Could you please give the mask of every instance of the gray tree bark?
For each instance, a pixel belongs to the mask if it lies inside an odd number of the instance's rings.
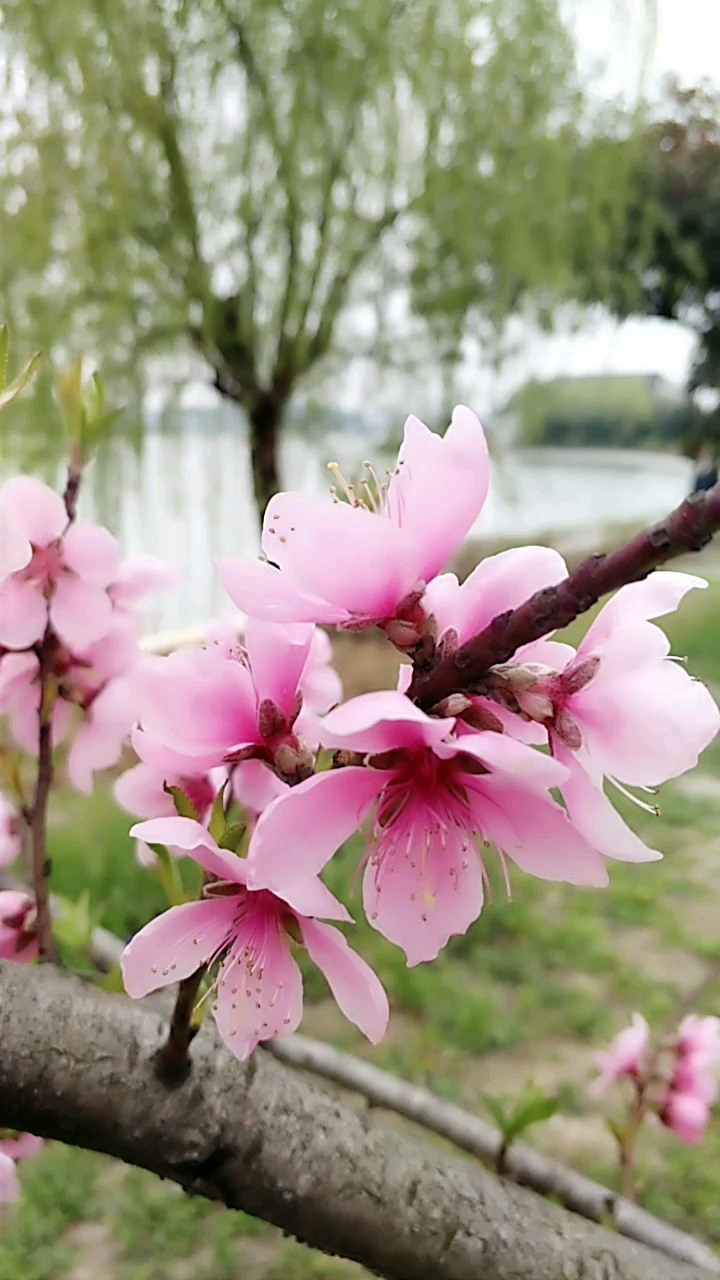
[[[155,1076],[151,1062],[167,1031],[163,1016],[118,996],[110,996],[46,966],[40,969],[4,962],[0,964],[0,1124],[106,1153],[170,1179],[191,1191],[266,1219],[314,1247],[356,1260],[389,1280],[700,1280],[710,1273],[670,1259],[574,1215],[474,1165],[440,1155],[431,1146],[412,1143],[311,1085],[261,1051],[242,1066],[220,1045],[208,1023],[193,1044],[193,1072],[182,1086],[170,1091]]]

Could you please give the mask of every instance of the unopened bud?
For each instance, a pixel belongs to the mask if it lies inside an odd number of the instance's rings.
[[[488,731],[500,733],[504,733],[504,726],[498,716],[485,704],[474,701],[469,708],[462,714],[461,719],[468,727],[481,731]]]
[[[453,628],[449,628],[443,635],[438,644],[438,652],[441,659],[449,657],[456,653],[459,647],[459,636],[457,631]]]
[[[595,676],[600,665],[600,656],[593,656],[567,669],[561,676],[564,695],[569,696],[575,694],[585,687]]]
[[[289,727],[292,728],[301,712],[303,705],[303,695],[301,689],[297,689],[292,709],[289,720]]]
[[[310,776],[313,772],[313,757],[307,748],[300,744],[294,744],[288,740],[278,746],[274,753],[274,765],[280,776],[289,780],[303,779]]]
[[[407,621],[401,618],[394,618],[385,623],[383,629],[388,638],[395,647],[404,652],[414,650],[422,638],[422,625],[412,621]]]
[[[540,691],[529,690],[526,692],[517,694],[517,701],[522,711],[534,721],[543,722],[553,717],[554,711],[553,699],[547,694]]]
[[[443,717],[458,717],[463,715],[473,705],[471,699],[462,693],[453,693],[435,705],[431,710],[432,714]]]
[[[261,736],[265,742],[269,742],[288,731],[288,727],[286,719],[279,707],[270,699],[264,699],[260,704],[258,712],[258,725]]]
[[[578,750],[582,745],[582,735],[579,725],[572,715],[565,709],[561,707],[556,714],[553,726],[554,731],[563,743],[571,750]]]

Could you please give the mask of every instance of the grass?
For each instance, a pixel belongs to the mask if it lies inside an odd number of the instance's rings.
[[[641,867],[613,865],[610,888],[601,892],[546,885],[517,873],[512,876],[513,900],[508,903],[498,869],[488,855],[494,900],[465,937],[453,940],[436,964],[407,969],[403,957],[360,918],[353,942],[376,968],[389,992],[393,1013],[387,1040],[374,1051],[335,1012],[322,977],[314,970],[306,972],[306,1028],[475,1110],[482,1110],[482,1093],[516,1094],[532,1078],[562,1096],[564,1116],[537,1130],[537,1143],[608,1181],[615,1181],[612,1145],[586,1096],[594,1051],[639,1008],[657,1025],[667,1017],[679,995],[696,981],[705,959],[720,954],[718,866],[720,798],[699,798],[673,783],[661,795],[662,818],[652,818],[621,800],[623,814],[666,855],[662,862]],[[126,1169],[100,1157],[53,1145],[23,1169],[24,1196],[19,1208],[0,1223],[0,1280],[71,1280],[74,1258],[88,1255],[78,1223],[95,1223],[108,1254],[101,1273],[114,1280],[182,1280],[184,1259],[193,1258],[193,1280],[341,1280],[360,1271],[296,1245],[255,1220],[190,1198],[140,1171]],[[127,834],[129,819],[115,809],[108,792],[101,789],[89,800],[63,792],[53,816],[52,849],[55,888],[73,900],[87,887],[101,922],[125,938],[162,907],[162,895],[152,876],[137,866]],[[685,1148],[663,1133],[646,1135],[643,1200],[649,1209],[720,1244],[720,1119],[700,1151]],[[692,593],[668,626],[673,653],[687,654],[694,674],[720,684],[720,592]],[[354,877],[362,846],[353,840],[327,870],[328,883],[360,916]],[[700,770],[720,781],[720,744],[706,751]],[[706,1001],[707,1010],[720,1012],[720,991]],[[352,645],[345,645],[343,661],[352,660]]]

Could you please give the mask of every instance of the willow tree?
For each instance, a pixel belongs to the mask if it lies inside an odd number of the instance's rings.
[[[78,349],[97,351],[109,377],[138,371],[150,353],[194,353],[208,363],[218,392],[241,405],[248,420],[256,499],[261,511],[278,485],[278,436],[287,404],[303,380],[341,353],[347,337],[396,358],[399,338],[388,326],[388,306],[399,297],[413,298],[420,326],[439,359],[458,343],[470,308],[502,318],[526,292],[556,286],[569,259],[566,220],[587,207],[587,192],[578,192],[572,128],[586,112],[557,0],[292,0],[8,0],[2,10],[3,107],[0,197],[4,210],[0,250],[0,297],[4,317],[31,341],[67,356]]]

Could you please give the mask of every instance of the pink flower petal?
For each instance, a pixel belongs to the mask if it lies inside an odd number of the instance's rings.
[[[315,628],[307,662],[302,674],[300,685],[303,695],[305,708],[319,715],[324,715],[333,707],[340,703],[343,693],[342,683],[337,672],[332,666],[333,654],[331,642],[326,632],[319,628]]]
[[[0,645],[17,650],[28,648],[41,640],[47,626],[48,614],[47,603],[41,589],[30,581],[26,581],[20,575],[13,575],[0,584]]]
[[[622,588],[606,603],[589,629],[581,648],[604,646],[615,628],[624,626],[631,620],[648,620],[674,612],[687,592],[692,589],[705,589],[708,583],[699,577],[674,571],[657,571],[641,582],[629,584]]]
[[[554,751],[556,757],[568,767],[568,777],[561,785],[562,794],[573,824],[585,839],[604,856],[627,862],[652,862],[663,858],[661,853],[648,847],[627,825],[602,790],[602,774],[590,775],[575,756],[561,743],[555,740]]]
[[[65,564],[81,578],[92,586],[104,588],[110,584],[117,574],[120,562],[120,552],[118,542],[107,529],[102,526],[87,524],[72,524],[63,538],[63,559]]]
[[[409,966],[434,959],[453,935],[463,935],[480,914],[483,904],[483,878],[481,862],[470,840],[470,833],[464,834],[455,826],[447,829],[444,842],[435,841],[431,849],[427,848],[427,828],[420,822],[413,828],[411,840],[383,857],[378,866],[368,861],[363,882],[363,899],[366,916],[371,925],[405,952]]]
[[[408,417],[396,468],[390,483],[387,500],[387,516],[406,536],[411,545],[416,578],[429,583],[445,566],[458,549],[478,516],[486,497],[489,483],[489,456],[484,432],[476,416],[466,406],[457,406],[453,412],[451,424],[443,438],[432,432],[414,415]]]
[[[188,977],[215,955],[232,929],[237,903],[234,897],[219,897],[173,907],[153,920],[134,936],[123,952],[121,966],[125,990],[132,998],[142,998],[150,992]]]
[[[255,744],[260,741],[257,723],[256,696],[249,670],[239,662],[226,659],[220,652],[210,649],[178,652],[166,658],[146,658],[138,669],[135,680],[142,703],[142,724],[149,737],[169,746],[179,755],[195,758],[198,771],[221,763],[225,755],[233,749]]]
[[[510,781],[498,773],[469,779],[467,790],[477,827],[498,849],[508,856],[524,871],[541,879],[598,887],[607,886],[608,876],[603,858],[574,828],[566,812],[549,799],[517,781]]]
[[[290,787],[281,780],[269,766],[260,760],[246,760],[232,770],[232,783],[233,793],[238,803],[255,814],[259,814],[274,800],[288,793]]]
[[[27,567],[32,559],[32,546],[24,531],[18,527],[17,522],[2,502],[2,491],[0,488],[0,582],[11,574]]]
[[[80,727],[70,748],[67,761],[68,776],[73,786],[83,794],[92,794],[95,772],[109,768],[117,763],[120,757],[124,743],[129,734],[129,725],[105,724],[89,719]]]
[[[267,888],[282,894],[284,882],[318,874],[333,854],[360,826],[368,809],[378,795],[386,776],[378,771],[353,766],[314,775],[275,801],[262,813],[252,834],[247,864],[249,884],[256,888]]]
[[[0,489],[0,507],[6,512],[9,519],[35,547],[45,547],[59,538],[68,524],[68,520],[63,501],[57,493],[39,480],[26,476],[17,476],[5,482]]]
[[[0,1205],[7,1205],[15,1203],[20,1199],[21,1189],[14,1161],[7,1155],[0,1153]]]
[[[45,1144],[43,1139],[27,1133],[20,1133],[17,1137],[0,1141],[0,1152],[9,1157],[15,1162],[34,1157],[44,1148]]]
[[[417,560],[411,540],[389,520],[362,507],[350,507],[347,503],[313,502],[299,494],[280,494],[269,503],[264,520],[263,549],[268,559],[290,574],[306,597],[316,597],[345,612],[345,616],[371,620],[392,617],[398,604],[417,584]],[[334,621],[328,617],[311,617],[310,621]]]
[[[243,886],[246,882],[246,862],[227,850],[220,849],[210,833],[199,823],[191,819],[180,817],[155,818],[135,825],[129,831],[130,836],[150,844],[158,844],[181,849],[208,872],[222,880],[230,880]]]
[[[720,713],[706,687],[691,678],[681,666],[663,658],[632,665],[623,673],[601,659],[597,676],[571,700],[571,712],[580,725],[584,743],[594,766],[605,774],[630,785],[655,786],[694,767],[700,754],[716,735],[720,726]],[[657,630],[648,623],[647,630]]]
[[[145,555],[126,558],[120,565],[114,580],[109,588],[109,594],[116,605],[125,608],[133,606],[147,595],[174,587],[179,583],[181,575],[177,567],[154,557]]]
[[[330,712],[321,722],[321,740],[326,747],[355,750],[365,753],[378,753],[397,748],[432,747],[448,739],[455,722],[451,719],[440,720],[429,717],[403,694],[395,690],[383,690],[358,696]]]
[[[284,572],[262,560],[218,558],[216,564],[219,578],[233,603],[245,613],[273,623],[317,623],[336,624],[348,621],[350,617],[347,609],[328,603],[311,592],[305,591],[295,580],[291,572]]]
[[[183,754],[164,744],[156,742],[150,735],[136,726],[131,733],[132,746],[141,761],[146,764],[164,778],[168,779],[176,775],[191,775],[205,771],[198,763],[197,757]],[[218,752],[212,752],[210,757],[215,760]]]
[[[567,768],[556,760],[504,734],[488,731],[462,733],[452,745],[455,754],[460,753],[467,754],[488,766],[492,771],[511,775],[536,788],[547,789],[563,784],[567,776]],[[438,747],[437,753],[444,756],[446,749]]]
[[[294,1033],[301,1020],[303,1003],[300,971],[291,953],[287,936],[280,928],[276,919],[269,918],[266,925],[262,967],[249,972],[244,948],[245,940],[243,932],[239,933],[237,942],[221,967],[218,996],[213,1010],[219,1033],[230,1051],[244,1061],[260,1042]]]
[[[369,966],[348,944],[342,933],[331,926],[302,918],[299,922],[309,956],[325,975],[334,997],[343,1014],[359,1028],[373,1044],[379,1043],[385,1034],[389,1017],[389,1008],[387,996],[377,976]]]
[[[112,604],[106,592],[69,573],[62,573],[58,580],[50,604],[50,620],[59,637],[71,651],[81,651],[101,638],[109,632],[113,624]]]
[[[555,584],[567,577],[567,568],[563,559],[555,550],[540,545],[511,549],[483,559],[459,589],[456,606],[458,613],[456,621],[450,623],[458,632],[460,643],[480,633],[496,617],[508,610],[516,608],[538,590]]]
[[[313,628],[307,624],[272,624],[250,617],[245,632],[245,648],[247,652],[253,681],[259,702],[270,698],[287,718],[292,713],[301,676],[307,662],[313,635]]]
[[[163,776],[142,762],[126,771],[114,782],[113,795],[116,803],[126,811],[140,818],[173,817],[176,813],[172,797],[163,789]]]
[[[321,880],[313,876],[283,880],[281,889],[276,890],[277,897],[288,904],[296,914],[308,917],[317,917],[344,922],[351,922],[351,917],[344,905],[340,903]],[[249,882],[252,888],[251,876],[249,872]]]

